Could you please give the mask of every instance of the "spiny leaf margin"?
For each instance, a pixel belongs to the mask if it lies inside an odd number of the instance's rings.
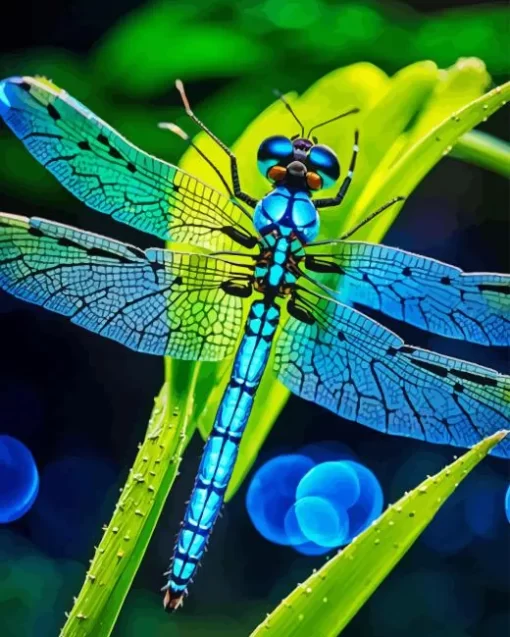
[[[454,462],[435,475],[428,478],[417,487],[388,508],[370,527],[354,539],[352,543],[296,588],[253,632],[250,636],[271,635],[290,637],[336,637],[409,549],[459,484],[508,432],[500,431],[481,441]]]

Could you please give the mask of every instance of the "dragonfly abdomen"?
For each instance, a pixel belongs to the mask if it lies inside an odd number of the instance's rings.
[[[266,365],[280,315],[280,308],[275,304],[257,300],[251,306],[244,334],[235,358],[231,378],[221,401],[211,434],[206,443],[195,483],[175,548],[164,600],[165,609],[174,610],[179,607],[188,586],[195,573],[222,505],[225,492],[233,470],[240,442],[252,408],[255,394]]]

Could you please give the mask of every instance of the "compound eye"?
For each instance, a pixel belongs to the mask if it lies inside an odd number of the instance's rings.
[[[276,166],[280,166],[284,167],[294,158],[294,151],[292,143],[289,139],[283,136],[272,136],[263,141],[258,149],[257,158],[257,163],[260,173],[265,177],[272,178],[269,174],[270,169]],[[274,177],[271,179],[274,181]]]
[[[340,166],[336,155],[332,149],[324,145],[315,145],[310,150],[308,154],[308,161],[309,169],[318,174],[322,180],[322,188],[330,188],[339,178],[340,174]]]

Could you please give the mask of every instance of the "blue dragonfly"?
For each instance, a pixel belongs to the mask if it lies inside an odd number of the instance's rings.
[[[138,149],[64,91],[42,78],[16,77],[0,82],[0,115],[27,148],[69,191],[90,207],[161,239],[202,248],[200,252],[140,248],[44,219],[0,213],[0,287],[11,294],[66,316],[74,323],[144,353],[190,360],[217,361],[233,355],[232,371],[208,439],[175,548],[165,588],[164,607],[173,611],[182,604],[222,505],[240,443],[271,348],[275,347],[275,374],[292,392],[341,416],[386,433],[465,447],[508,425],[510,413],[510,378],[484,367],[405,344],[397,335],[353,308],[353,302],[439,335],[489,346],[509,346],[510,275],[473,273],[395,248],[347,240],[363,224],[401,198],[390,201],[338,240],[317,242],[321,209],[340,205],[353,178],[358,148],[357,132],[349,169],[341,184],[339,162],[334,152],[324,145],[305,131],[292,107],[282,99],[301,129],[295,137],[273,136],[262,141],[258,151],[258,167],[271,184],[270,192],[259,202],[241,189],[236,157],[193,113],[181,83],[177,83],[187,114],[230,158],[232,185],[220,174],[229,196],[206,185],[193,176]],[[340,183],[337,196],[312,199],[315,192]],[[495,455],[510,457],[510,442],[498,445]],[[329,286],[323,284],[320,274],[327,274]],[[284,305],[290,317],[280,319]]]

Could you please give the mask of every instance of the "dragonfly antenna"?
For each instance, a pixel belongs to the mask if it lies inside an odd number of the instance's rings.
[[[359,113],[360,109],[356,107],[355,107],[346,112],[343,113],[323,122],[315,125],[310,129],[308,133],[307,138],[310,138],[310,135],[312,131],[318,128],[330,123],[347,116],[352,114]]]
[[[158,128],[170,131],[182,138],[183,140],[188,141],[192,144],[190,137],[183,129],[173,123],[162,122],[158,124]]]
[[[188,114],[192,113],[192,109],[191,109],[189,101],[185,92],[184,86],[182,81],[179,78],[175,83],[176,88],[178,91],[181,97],[184,106],[186,111]]]
[[[304,137],[304,127],[294,111],[291,106],[280,91],[274,88],[273,92],[276,96],[277,98],[281,100],[287,109],[292,115],[299,125],[301,129],[301,136]]]
[[[206,162],[214,171],[218,176],[225,187],[230,196],[234,198],[234,193],[219,169],[218,168],[193,141],[189,135],[180,127],[173,123],[162,122],[157,125],[161,129],[168,130],[187,142]]]

